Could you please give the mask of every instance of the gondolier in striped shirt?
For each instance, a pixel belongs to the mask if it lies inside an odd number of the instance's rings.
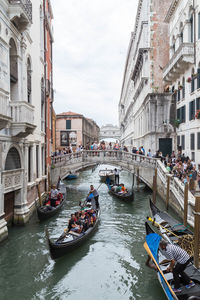
[[[171,261],[169,266],[166,271],[168,272],[172,272],[173,273],[174,281],[174,292],[176,293],[181,292],[180,283],[180,279],[179,274],[182,278],[186,288],[190,288],[194,286],[195,284],[184,271],[187,266],[191,261],[191,257],[189,256],[187,252],[178,246],[171,244],[170,244],[163,240],[161,240],[160,244],[160,248],[165,251],[165,254],[167,258]]]

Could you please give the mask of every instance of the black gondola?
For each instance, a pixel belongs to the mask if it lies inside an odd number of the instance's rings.
[[[79,234],[74,232],[68,232],[65,236],[61,235],[55,242],[50,239],[49,236],[48,230],[46,228],[46,234],[49,248],[52,259],[56,259],[68,253],[69,253],[78,247],[86,241],[96,230],[98,226],[100,219],[100,209],[96,210],[97,213],[96,220],[92,227],[90,227],[84,232]]]
[[[159,244],[161,237],[157,234],[154,231],[147,222],[145,223],[146,229],[146,242],[144,243],[144,247],[148,254],[157,266],[157,276],[160,283],[165,293],[166,297],[170,300],[177,299],[181,300],[192,299],[199,299],[195,297],[200,296],[200,271],[194,267],[193,263],[189,263],[184,271],[195,283],[195,286],[189,289],[186,288],[184,284],[181,283],[181,292],[175,293],[173,290],[174,283],[173,280],[173,274],[170,272],[166,274],[166,270],[168,267],[170,262],[166,260],[165,252],[159,249]],[[165,260],[165,263],[161,263]]]
[[[164,238],[169,241],[178,241],[179,238],[185,235],[193,235],[193,232],[186,227],[181,223],[172,217],[166,212],[164,211],[160,211],[158,207],[153,203],[151,199],[150,200],[150,209],[152,214],[153,220],[153,222],[158,224],[159,228],[160,231]]]
[[[133,201],[134,199],[134,193],[129,191],[125,193],[121,193],[115,192],[116,191],[112,190],[112,186],[108,184],[107,184],[109,191],[109,193],[122,200],[129,201]]]
[[[37,214],[40,221],[42,221],[54,216],[54,215],[58,213],[59,211],[63,206],[65,201],[65,197],[60,192],[60,201],[59,199],[60,204],[59,204],[55,207],[53,207],[49,205],[45,205],[37,207]],[[47,199],[45,202],[50,200]]]

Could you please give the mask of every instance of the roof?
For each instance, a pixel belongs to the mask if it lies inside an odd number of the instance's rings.
[[[56,115],[58,116],[78,116],[83,117],[83,115],[81,114],[69,111],[70,112],[63,112]]]

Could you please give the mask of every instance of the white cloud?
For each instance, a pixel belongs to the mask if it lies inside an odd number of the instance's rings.
[[[128,46],[131,32],[134,28],[134,22],[137,6],[137,0],[51,0],[54,14],[54,88],[56,89],[54,107],[57,114],[58,113],[70,110],[82,114],[95,120],[100,126],[107,123],[118,124],[118,105],[121,89],[124,69]]]

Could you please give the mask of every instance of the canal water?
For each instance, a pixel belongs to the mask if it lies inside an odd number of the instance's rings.
[[[143,246],[145,235],[144,223],[149,211],[148,201],[151,191],[144,189],[142,185],[140,191],[135,191],[135,200],[131,203],[126,203],[109,195],[105,183],[100,186],[98,171],[106,166],[99,166],[94,170],[88,170],[81,172],[78,179],[66,182],[67,186],[67,201],[62,211],[56,216],[42,223],[38,221],[36,213],[26,227],[13,227],[9,229],[9,239],[0,246],[0,300],[30,300],[43,299],[62,300],[66,299],[73,300],[122,300],[135,299],[162,300],[166,299],[157,279],[155,272],[145,266],[147,256]],[[55,262],[50,257],[46,242],[44,230],[46,225],[52,238],[59,236],[67,226],[68,219],[71,213],[79,209],[79,200],[84,200],[91,183],[97,188],[99,187],[101,214],[101,221],[97,231],[87,242],[72,253],[61,258]],[[132,175],[122,170],[120,174],[120,182],[124,182],[126,187],[131,188],[132,184]]]

